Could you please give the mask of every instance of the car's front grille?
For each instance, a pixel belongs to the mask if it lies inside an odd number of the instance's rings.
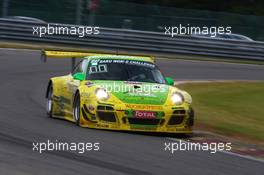
[[[186,111],[184,110],[174,110],[173,113],[175,115],[185,115],[186,113]]]
[[[114,110],[113,107],[109,106],[98,105],[97,108],[97,110],[110,110],[110,111]]]
[[[116,122],[116,120],[115,113],[113,112],[109,112],[97,111],[97,115],[100,120],[111,122]]]
[[[160,119],[147,119],[133,118],[128,118],[128,120],[129,124],[133,124],[144,125],[158,125],[160,123]]]
[[[168,125],[174,125],[181,124],[183,122],[184,116],[183,115],[179,116],[176,116],[172,115],[168,123]]]
[[[168,125],[177,125],[182,123],[186,115],[186,110],[182,109],[176,109],[178,110],[174,110],[172,115],[171,116],[171,117],[168,122]]]

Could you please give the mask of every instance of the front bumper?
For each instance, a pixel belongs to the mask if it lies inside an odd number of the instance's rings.
[[[177,133],[192,133],[192,129],[194,117],[194,113],[192,109],[187,105],[177,107],[173,106],[167,106],[135,105],[123,105],[103,104],[97,103],[93,105],[89,105],[83,104],[81,108],[81,126],[85,127],[102,129],[119,130],[131,131],[152,132]],[[138,111],[136,110],[156,112],[156,118],[136,118],[133,111]]]

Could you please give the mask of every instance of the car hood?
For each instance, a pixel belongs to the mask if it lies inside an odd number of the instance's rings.
[[[124,103],[139,104],[161,105],[166,102],[170,86],[163,84],[151,83],[141,82],[119,81],[109,81],[96,80],[92,81],[92,83],[105,89]]]

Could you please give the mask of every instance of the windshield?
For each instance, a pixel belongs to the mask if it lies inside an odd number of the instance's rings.
[[[127,81],[147,82],[165,84],[165,80],[163,76],[159,70],[154,64],[142,61],[126,60],[120,60],[103,59],[99,60],[91,60],[91,61],[88,66],[87,72],[87,76],[86,78],[90,80],[106,80]]]

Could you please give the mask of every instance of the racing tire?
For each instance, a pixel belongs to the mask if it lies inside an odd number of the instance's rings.
[[[79,93],[77,93],[74,100],[73,115],[77,126],[80,126],[80,97]]]
[[[48,90],[46,101],[46,106],[47,116],[52,118],[53,116],[53,89],[52,85],[49,85]]]

